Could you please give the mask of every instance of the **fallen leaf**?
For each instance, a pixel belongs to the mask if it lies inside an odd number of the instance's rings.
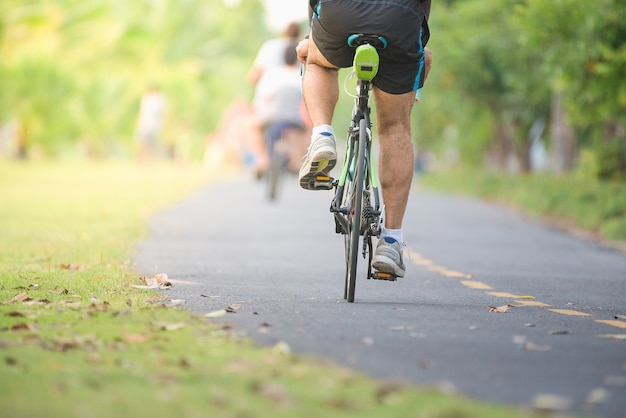
[[[243,301],[239,301],[232,304],[226,308],[226,312],[233,313],[234,313],[239,310],[242,306],[243,305]]]
[[[55,286],[53,290],[48,292],[57,294],[61,294],[65,295],[69,294],[69,290],[64,288],[60,288],[59,286]]]
[[[62,269],[67,270],[83,270],[87,268],[85,267],[87,266],[76,263],[71,263],[67,264],[61,264],[58,266]]]
[[[28,289],[31,290],[35,290],[39,289],[39,285],[37,284],[33,284],[29,285]]]
[[[512,305],[508,304],[506,305],[505,305],[497,307],[493,306],[489,306],[489,312],[502,313],[504,313],[508,312],[508,311]]]
[[[11,325],[11,330],[16,331],[29,331],[36,332],[39,330],[38,329],[37,325],[33,324],[25,323],[19,323],[12,326]]]
[[[14,296],[12,299],[5,303],[5,304],[9,304],[19,302],[23,302],[29,300],[30,300],[30,298],[27,292],[23,292]]]
[[[144,276],[138,278],[146,285],[132,285],[132,287],[142,289],[157,289],[166,290],[172,288],[172,283],[168,279],[168,275],[164,273],[160,273],[151,278],[148,278]]]

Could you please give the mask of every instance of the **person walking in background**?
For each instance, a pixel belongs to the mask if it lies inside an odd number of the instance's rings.
[[[246,76],[246,80],[255,87],[254,97],[258,95],[257,89],[258,85],[264,74],[274,68],[284,66],[285,64],[285,50],[288,45],[296,45],[300,37],[301,31],[300,27],[298,23],[293,22],[288,24],[284,31],[278,37],[267,40],[263,43],[260,48],[251,67]],[[269,166],[269,157],[266,150],[263,132],[261,122],[253,119],[258,116],[253,115],[251,126],[253,126],[249,142],[250,150],[253,156],[253,169],[258,179]]]
[[[143,162],[152,159],[156,156],[158,149],[167,109],[167,101],[165,97],[154,84],[153,84],[141,98],[136,130],[136,154],[138,161]]]
[[[385,221],[372,261],[373,269],[401,277],[405,274],[403,255],[404,242],[402,224],[412,180],[414,164],[410,114],[416,99],[416,91],[423,85],[430,63],[430,53],[424,48],[430,36],[427,20],[430,12],[431,0],[389,0],[384,2],[369,0],[309,0],[311,25],[310,37],[301,41],[297,50],[300,61],[306,65],[303,81],[304,98],[314,127],[309,148],[299,173],[299,182],[302,188],[314,190],[313,183],[317,175],[330,173],[337,160],[336,145],[331,121],[339,95],[338,82],[338,69],[352,66],[355,50],[346,42],[350,35],[359,33],[372,34],[385,37],[389,46],[380,52],[380,68],[373,82],[373,89],[380,146],[380,181],[385,209]]]

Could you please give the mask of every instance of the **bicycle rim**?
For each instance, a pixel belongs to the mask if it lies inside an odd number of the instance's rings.
[[[354,185],[352,197],[352,203],[350,213],[350,220],[349,249],[346,278],[347,298],[348,302],[353,302],[354,298],[357,272],[358,257],[360,250],[360,245],[359,247],[362,214],[363,192],[365,173],[365,156],[366,120],[362,119],[359,126],[359,133],[358,150],[353,181]]]

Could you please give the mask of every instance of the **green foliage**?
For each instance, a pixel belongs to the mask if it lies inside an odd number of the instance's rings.
[[[53,155],[80,143],[94,155],[109,155],[130,146],[140,97],[150,84],[157,83],[170,101],[169,140],[174,141],[181,130],[190,131],[196,142],[196,148],[201,148],[204,138],[217,124],[224,110],[234,97],[249,97],[252,89],[244,81],[245,74],[261,41],[271,36],[262,21],[263,12],[260,0],[246,0],[230,8],[221,1],[209,2],[194,0],[123,1],[117,0],[108,2],[71,0],[29,1],[6,0],[0,3],[0,54],[3,58],[0,62],[0,124],[8,119],[18,119],[23,124],[27,145]]]
[[[620,137],[606,138],[607,125],[626,126],[626,84],[622,82],[626,76],[626,21],[618,17],[626,14],[626,3],[616,0],[583,3],[573,0],[466,0],[460,1],[434,2],[430,22],[432,37],[429,46],[433,51],[433,67],[424,90],[424,98],[414,113],[418,144],[441,154],[446,147],[445,132],[451,125],[460,131],[458,146],[464,163],[481,164],[485,150],[494,142],[493,126],[504,126],[513,132],[518,147],[525,142],[529,128],[536,119],[543,119],[549,124],[551,93],[560,91],[580,147],[593,146],[598,156],[597,165],[610,166],[612,161],[601,158],[611,152],[611,142]],[[520,153],[528,152],[521,146]]]

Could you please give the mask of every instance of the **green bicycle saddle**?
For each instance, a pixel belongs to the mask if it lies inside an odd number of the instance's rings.
[[[376,76],[379,66],[379,56],[375,47],[369,44],[364,44],[357,47],[356,50],[353,63],[358,80],[371,81]]]

